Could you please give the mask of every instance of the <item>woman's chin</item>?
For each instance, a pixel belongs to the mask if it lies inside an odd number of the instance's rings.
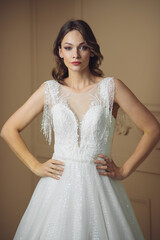
[[[79,65],[77,66],[71,66],[67,67],[69,71],[78,72],[84,71],[88,69],[88,66],[85,66]]]

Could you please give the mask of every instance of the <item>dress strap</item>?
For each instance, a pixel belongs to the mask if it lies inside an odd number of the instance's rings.
[[[44,104],[42,120],[41,126],[41,130],[45,136],[45,137],[49,144],[50,145],[52,141],[52,137],[53,123],[52,106],[53,107],[57,101],[57,99],[59,88],[59,83],[55,80],[49,80],[45,82],[44,83]]]
[[[105,106],[106,110],[106,113],[109,118],[109,124],[111,124],[112,120],[112,113],[114,100],[115,88],[115,84],[114,77],[106,77],[100,87],[100,97],[102,101]]]

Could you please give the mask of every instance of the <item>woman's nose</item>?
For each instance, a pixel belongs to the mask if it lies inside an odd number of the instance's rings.
[[[73,58],[80,58],[80,53],[78,48],[75,48],[73,52]]]

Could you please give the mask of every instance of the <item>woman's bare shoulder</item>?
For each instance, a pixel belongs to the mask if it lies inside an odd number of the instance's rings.
[[[114,77],[114,81],[116,85],[116,86],[125,85],[121,79],[117,78]]]
[[[133,98],[133,95],[136,99],[136,97],[131,90],[122,80],[118,78],[114,78],[115,86],[115,102],[117,102],[117,104],[120,97],[126,99],[124,98],[130,95],[131,97],[131,94]]]

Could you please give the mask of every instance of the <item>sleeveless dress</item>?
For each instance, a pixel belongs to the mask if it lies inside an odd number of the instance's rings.
[[[42,123],[42,129],[50,145],[52,140],[52,131],[54,131],[54,152],[52,158],[58,160],[65,162],[64,169],[63,173],[59,180],[48,177],[41,177],[34,191],[28,206],[21,220],[13,240],[140,240],[144,238],[134,213],[128,197],[121,182],[99,174],[100,170],[96,169],[96,165],[93,159],[103,159],[97,156],[101,153],[111,158],[111,150],[113,137],[115,126],[115,119],[112,115],[115,85],[114,77],[105,77],[88,91],[81,93],[77,93],[72,91],[67,87],[59,83],[55,80],[49,80],[43,83],[45,86],[45,102]]]

